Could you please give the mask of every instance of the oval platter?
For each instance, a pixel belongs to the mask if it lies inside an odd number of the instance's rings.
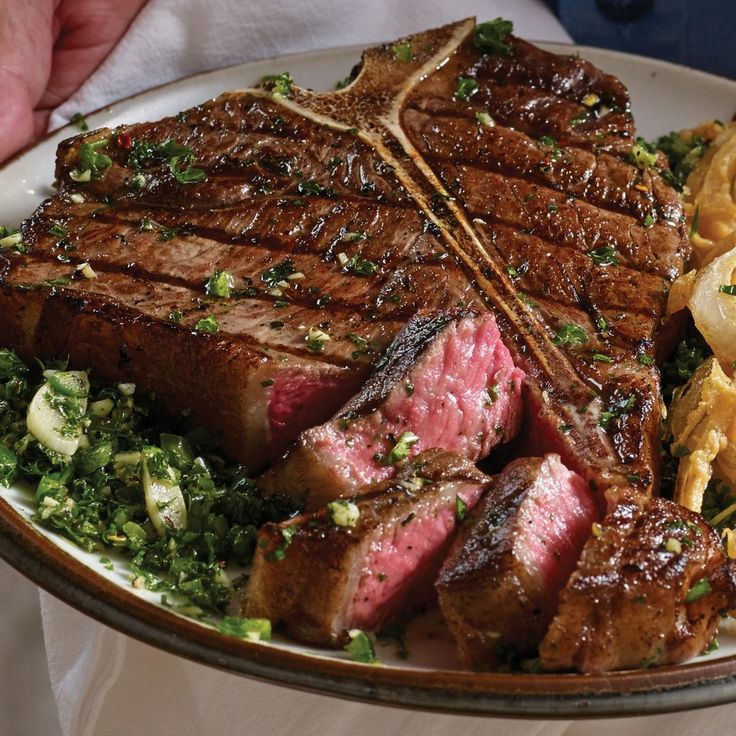
[[[720,651],[681,665],[592,676],[462,672],[458,669],[454,647],[436,614],[429,613],[410,626],[407,643],[410,657],[401,661],[390,647],[379,647],[382,668],[351,662],[344,652],[318,651],[276,638],[268,644],[252,643],[221,635],[215,628],[184,617],[161,605],[158,594],[132,589],[123,560],[115,560],[111,571],[101,565],[99,555],[89,554],[32,522],[32,493],[20,486],[0,491],[0,555],[39,586],[88,615],[128,635],[169,652],[228,671],[282,685],[364,701],[453,713],[539,717],[581,717],[649,714],[722,704],[736,700],[736,634],[722,633]],[[577,53],[623,81],[629,89],[639,134],[649,138],[715,118],[729,121],[736,111],[736,82],[659,61],[604,50],[543,43],[542,47],[564,54]],[[86,116],[91,128],[160,118],[191,106],[225,91],[250,86],[267,74],[290,70],[298,84],[316,89],[332,89],[360,58],[361,47],[349,47],[308,53],[245,64],[184,79],[137,95]],[[11,159],[1,170],[0,223],[14,227],[52,193],[55,146],[78,130],[68,125]]]

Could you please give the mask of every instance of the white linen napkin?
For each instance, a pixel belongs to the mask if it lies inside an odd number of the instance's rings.
[[[65,736],[116,736],[120,734],[175,734],[179,736],[298,734],[302,736],[368,736],[400,733],[404,736],[444,736],[448,734],[524,736],[579,736],[595,732],[597,736],[667,732],[669,736],[682,736],[730,733],[736,712],[731,706],[677,715],[611,722],[503,720],[430,714],[345,701],[265,684],[205,667],[162,652],[117,633],[42,593],[41,602],[51,680]],[[486,20],[500,15],[514,20],[516,34],[533,40],[566,41],[571,40],[541,0],[463,0],[452,3],[429,0],[373,1],[295,0],[151,0],[100,69],[51,117],[50,128],[64,124],[76,111],[86,112],[155,85],[195,73],[236,63],[313,49],[382,41],[471,15]]]
[[[49,131],[63,125],[77,112],[88,112],[151,87],[197,73],[239,63],[317,49],[325,49],[361,43],[366,45],[388,40],[474,15],[485,21],[501,15],[514,21],[516,34],[527,39],[567,43],[571,38],[541,0],[460,0],[456,2],[427,0],[247,0],[149,0],[125,36],[98,70],[75,94],[53,113],[49,123]]]

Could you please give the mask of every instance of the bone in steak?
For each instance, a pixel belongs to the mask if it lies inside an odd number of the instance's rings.
[[[725,556],[718,533],[698,514],[663,498],[624,498],[604,520],[599,533],[588,539],[577,567],[561,595],[560,607],[540,647],[541,665],[548,670],[573,669],[588,673],[675,663],[703,652],[715,637],[720,617],[735,605],[736,593],[733,565]]]
[[[486,456],[495,445],[512,439],[518,431],[523,413],[521,385],[524,372],[514,367],[509,351],[502,342],[493,316],[487,312],[478,315],[465,308],[414,316],[388,348],[368,382],[328,423],[304,431],[283,463],[278,463],[258,484],[261,489],[299,496],[305,499],[308,509],[314,509],[342,495],[352,495],[358,487],[390,478],[396,470],[396,463],[429,448],[441,447],[474,461]]]
[[[275,624],[283,624],[290,636],[305,643],[337,645],[351,628],[374,630],[401,618],[430,599],[434,580],[456,524],[458,507],[472,509],[490,480],[468,461],[445,451],[429,450],[404,465],[395,479],[370,488],[367,493],[350,499],[356,508],[348,512],[345,500],[337,501],[337,514],[325,509],[279,524],[267,524],[261,528],[243,610],[246,616],[269,618]],[[335,523],[340,512],[356,514],[353,526]]]
[[[461,528],[442,567],[436,584],[440,608],[457,643],[463,664],[473,669],[492,669],[523,656],[533,656],[557,610],[559,594],[573,570],[594,522],[600,517],[601,499],[596,497],[582,477],[564,467],[557,455],[550,454],[542,458],[525,458],[514,461],[492,480],[485,496]]]
[[[356,80],[340,92],[320,93],[294,88],[289,95],[265,89],[230,93],[166,120],[88,133],[61,144],[57,162],[58,192],[21,227],[29,253],[1,259],[0,335],[26,358],[69,356],[72,366],[93,366],[98,377],[133,380],[170,408],[191,408],[194,419],[222,432],[226,449],[256,469],[269,464],[304,428],[330,418],[370,373],[371,364],[413,314],[461,306],[491,310],[515,363],[527,373],[530,422],[541,447],[559,450],[565,463],[602,489],[632,482],[646,492],[656,483],[659,396],[657,370],[638,361],[655,353],[668,283],[681,272],[687,243],[679,200],[652,167],[641,169],[627,159],[635,134],[627,94],[620,82],[581,59],[547,53],[509,35],[507,53],[485,49],[469,20],[404,39],[412,53],[398,58],[390,44],[366,52]],[[205,293],[205,283],[215,270],[229,271],[235,281],[230,299]],[[110,155],[111,165],[97,169],[96,154]],[[89,263],[97,278],[83,278],[83,263]],[[196,175],[181,175],[191,159]],[[192,151],[175,157],[176,145]]]

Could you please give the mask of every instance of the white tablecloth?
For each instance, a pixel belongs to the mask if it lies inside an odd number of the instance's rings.
[[[65,736],[136,736],[140,734],[175,734],[179,736],[295,734],[320,736],[392,734],[411,736],[494,734],[528,736],[650,734],[657,732],[680,736],[732,733],[736,722],[736,706],[671,716],[606,722],[554,722],[490,719],[427,714],[343,701],[273,686],[231,675],[171,656],[114,632],[42,593],[41,602],[51,679]],[[151,0],[108,59],[77,93],[54,113],[51,127],[64,123],[74,112],[91,110],[148,87],[190,74],[235,63],[313,49],[387,40],[474,14],[484,21],[500,15],[514,20],[517,35],[536,40],[565,41],[570,39],[541,0],[463,0],[448,3],[437,0],[349,0],[310,0],[304,3],[293,0]]]

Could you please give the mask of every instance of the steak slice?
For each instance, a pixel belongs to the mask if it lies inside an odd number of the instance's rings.
[[[560,607],[540,647],[541,665],[548,670],[575,669],[589,674],[613,670],[676,663],[703,652],[715,637],[720,617],[734,605],[736,591],[732,563],[726,559],[718,534],[700,515],[661,497],[647,500],[624,498],[605,519],[599,532],[589,539],[576,569],[561,596]]]
[[[479,314],[460,309],[427,315],[420,314],[411,319],[381,358],[376,371],[362,389],[329,422],[305,431],[284,461],[276,465],[259,483],[260,489],[303,497],[309,509],[314,509],[342,495],[351,495],[361,486],[386,480],[396,472],[396,463],[429,448],[443,448],[474,461],[487,455],[496,444],[512,439],[518,431],[522,417],[522,371],[514,367],[510,354],[502,341],[493,316],[487,312]]]
[[[490,310],[515,363],[528,375],[528,412],[540,452],[554,448],[568,465],[602,489],[634,483],[644,492],[656,486],[659,377],[651,362],[659,346],[667,288],[681,270],[688,246],[679,198],[652,167],[640,168],[628,158],[636,134],[622,83],[580,59],[550,54],[509,35],[489,52],[471,19],[403,39],[412,53],[397,58],[391,43],[366,52],[356,80],[343,90],[327,94],[281,86],[230,93],[163,121],[92,132],[61,144],[57,159],[58,192],[22,225],[28,252],[0,261],[0,335],[25,358],[61,356],[108,379],[131,378],[174,409],[189,408],[194,418],[224,433],[225,449],[257,469],[269,463],[300,430],[330,417],[369,374],[372,364],[413,314],[461,306]],[[230,297],[218,297],[204,288],[215,271],[227,271],[234,279]]]
[[[311,644],[337,645],[343,641],[346,632],[354,627],[373,631],[398,620],[432,598],[432,586],[456,524],[458,509],[473,508],[490,480],[466,460],[450,453],[430,449],[406,464],[394,479],[366,489],[349,501],[341,500],[317,511],[280,524],[266,524],[260,531],[253,567],[246,593],[243,610],[245,616],[266,617],[275,624],[283,624],[289,636]],[[337,515],[341,512],[350,515],[355,525],[349,525]]]
[[[461,529],[440,571],[436,586],[441,610],[457,643],[463,665],[475,669],[493,669],[513,658],[534,654],[557,610],[559,594],[574,569],[593,522],[600,518],[601,498],[593,494],[582,477],[564,467],[558,455],[550,454],[542,458],[524,458],[511,462],[491,483],[488,492]]]

